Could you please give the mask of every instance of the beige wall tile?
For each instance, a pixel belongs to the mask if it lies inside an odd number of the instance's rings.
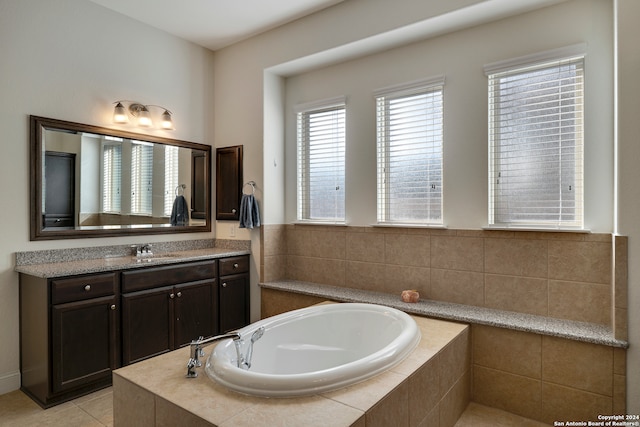
[[[614,374],[613,381],[613,407],[612,414],[626,414],[626,376],[622,375],[618,375]]]
[[[607,242],[584,242],[562,241],[549,241],[549,278],[552,279],[606,284],[610,284],[612,276],[612,245]]]
[[[463,237],[431,236],[431,267],[434,268],[456,270],[482,272],[484,269],[484,239],[473,237]]]
[[[432,299],[437,300],[477,306],[484,306],[484,275],[479,272],[447,270],[431,268],[431,290],[430,295]]]
[[[505,329],[479,325],[473,325],[472,329],[473,337],[473,360],[474,364],[536,379],[541,379],[542,341],[541,335]]]
[[[422,267],[429,267],[430,263],[430,235],[398,234],[385,234],[385,261],[387,264]]]
[[[414,427],[420,425],[432,412],[436,408],[440,400],[439,383],[439,368],[437,358],[433,358],[421,367],[410,376],[408,385],[409,387],[408,399],[409,405],[409,426]]]
[[[129,425],[135,425],[141,427],[151,427],[155,426],[155,402],[154,395],[139,386],[132,383],[116,374],[113,374],[113,401],[114,425],[122,426]]]
[[[264,264],[261,270],[261,281],[266,282],[282,280],[287,278],[286,272],[287,270],[287,256],[278,255],[276,256],[264,256]]]
[[[346,251],[346,231],[312,230],[310,234],[309,241],[305,253],[307,256],[316,257],[336,259],[345,259]]]
[[[385,286],[385,268],[384,264],[377,264],[365,262],[346,261],[345,282],[345,287],[384,292]]]
[[[622,348],[614,348],[613,351],[614,362],[613,369],[614,374],[626,375],[626,356],[627,351]]]
[[[311,282],[325,284],[335,286],[345,286],[346,265],[346,261],[342,260],[322,258],[311,258],[306,261],[306,267],[311,277]]]
[[[542,341],[542,377],[543,381],[562,385],[606,396],[612,396],[613,356],[613,348],[604,346],[547,336],[543,336]]]
[[[262,235],[261,241],[264,256],[269,256],[284,255],[288,253],[287,244],[286,227],[282,225],[264,225],[261,230]]]
[[[440,384],[440,396],[444,397],[466,372],[470,370],[471,356],[470,330],[466,329],[446,346],[437,356],[438,361]]]
[[[383,263],[385,255],[384,247],[385,235],[381,233],[350,233],[352,232],[346,234],[346,259],[352,261],[358,261],[378,263]]]
[[[614,282],[615,286],[614,290],[615,298],[615,308],[628,308],[628,237],[624,236],[614,236]]]
[[[492,369],[474,365],[473,372],[472,400],[478,403],[500,409],[532,419],[539,419],[542,399],[541,388],[541,381]]]
[[[602,284],[549,280],[549,316],[558,318],[602,324],[608,326],[612,326],[611,286]]]
[[[300,308],[304,308],[324,301],[327,299],[317,297],[280,291],[271,289],[261,288],[261,318],[269,317]]]
[[[313,279],[311,263],[313,262],[313,259],[308,257],[292,255],[287,256],[286,270],[287,278],[292,280],[305,281],[311,282]]]
[[[366,426],[370,427],[405,426],[409,425],[408,385],[408,384],[405,382],[395,389],[379,402],[369,411],[365,414],[366,420]]]
[[[547,278],[547,269],[548,253],[546,240],[518,239],[500,239],[488,238],[484,240],[485,272],[489,273],[530,277]]]
[[[456,383],[442,399],[439,406],[439,427],[453,427],[470,402],[470,374],[468,370]]]
[[[614,308],[614,335],[616,339],[623,340],[628,340],[628,313],[627,309],[621,308]]]
[[[414,289],[418,291],[422,299],[430,298],[430,268],[387,265],[385,267],[385,288],[384,292],[400,295],[403,290],[410,289]]]
[[[598,421],[597,416],[603,414],[612,414],[613,409],[612,404],[612,398],[571,388],[549,383],[543,382],[542,390],[542,410],[540,420],[551,424],[555,421]]]
[[[294,227],[287,228],[286,239],[287,250],[289,255],[293,255],[304,256],[309,246],[311,237],[311,229],[303,227],[298,227],[294,226]]]
[[[184,427],[215,427],[215,425],[206,421],[201,418],[196,416],[172,403],[156,396],[156,427],[173,427],[177,426]]]
[[[293,399],[262,399],[255,404],[248,407],[243,411],[221,423],[219,427],[252,427],[256,425],[283,426],[283,425],[313,427],[326,427],[327,416],[337,425],[354,425],[363,415],[362,411],[319,396],[312,396]]]
[[[485,306],[491,308],[540,315],[545,317],[548,313],[548,283],[547,279],[514,276],[505,276],[501,275],[485,274],[484,278],[485,282]]]
[[[427,415],[416,427],[430,427],[439,426],[440,424],[439,411],[440,413],[439,405],[438,405],[430,411]],[[415,427],[414,426],[410,424],[411,427]]]
[[[363,382],[357,384],[321,394],[324,397],[362,411],[367,412],[371,411],[379,402],[388,397],[388,394],[393,392],[402,384],[407,380],[407,376],[391,371],[386,371]]]

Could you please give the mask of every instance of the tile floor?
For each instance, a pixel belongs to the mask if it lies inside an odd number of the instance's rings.
[[[108,388],[46,410],[42,409],[28,397],[20,391],[11,392],[0,396],[0,427],[41,427],[45,426],[58,427],[96,427],[113,426],[112,402],[112,389]],[[546,427],[547,425],[496,409],[471,402],[454,427]]]

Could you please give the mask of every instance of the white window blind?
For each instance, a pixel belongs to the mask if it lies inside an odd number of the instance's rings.
[[[172,209],[176,194],[176,189],[179,185],[178,164],[178,157],[179,147],[164,145],[165,152],[164,189],[164,216],[171,216]]]
[[[298,178],[298,220],[345,222],[345,105],[343,100],[341,103],[329,102],[322,106],[317,105],[310,109],[304,109],[297,114]]]
[[[103,145],[103,168],[102,191],[102,212],[109,213],[121,213],[121,181],[122,159],[122,150],[121,143],[115,142],[105,142]]]
[[[583,226],[583,149],[584,57],[582,55],[564,59],[556,59],[537,65],[525,66],[489,74],[489,129],[490,148],[489,222],[495,225],[537,226],[558,228]]]
[[[131,179],[131,208],[132,214],[143,215],[152,215],[152,198],[153,148],[152,144],[139,141],[132,141],[132,156]]]
[[[416,85],[387,93],[377,92],[377,170],[378,174],[377,195],[377,214],[379,223],[391,223],[442,224],[442,164],[443,142],[443,79],[438,79],[430,84]]]

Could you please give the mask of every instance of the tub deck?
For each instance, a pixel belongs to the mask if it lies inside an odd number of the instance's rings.
[[[453,426],[469,403],[470,361],[470,334],[468,325],[413,316],[423,335],[420,344],[403,362],[391,369],[366,381],[341,389],[313,396],[293,398],[264,398],[244,395],[231,391],[209,379],[202,368],[198,369],[199,376],[193,380],[184,378],[190,349],[184,348],[116,370],[113,375],[114,426],[136,425],[141,426],[172,425],[190,426],[253,427],[280,425],[301,426],[351,426],[366,427],[378,425],[416,426],[420,424],[432,426]]]

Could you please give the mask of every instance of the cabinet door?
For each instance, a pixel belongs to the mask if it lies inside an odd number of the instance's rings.
[[[175,326],[174,349],[189,343],[200,336],[207,337],[214,335],[218,332],[217,317],[217,295],[215,286],[216,280],[209,280],[199,282],[175,286],[174,310],[175,316]]]
[[[225,332],[241,328],[249,323],[249,274],[237,274],[239,275],[225,276],[220,278],[219,292],[220,308],[220,332]]]
[[[130,293],[122,295],[122,336],[123,366],[172,350],[173,324],[173,300],[175,296],[172,286],[155,289]]]
[[[243,145],[220,148],[216,148],[216,220],[239,220],[239,214],[243,180]]]
[[[59,392],[64,391],[109,378],[111,374],[111,370],[119,367],[118,356],[118,309],[115,295],[83,301],[54,305],[52,311],[52,392]]]

